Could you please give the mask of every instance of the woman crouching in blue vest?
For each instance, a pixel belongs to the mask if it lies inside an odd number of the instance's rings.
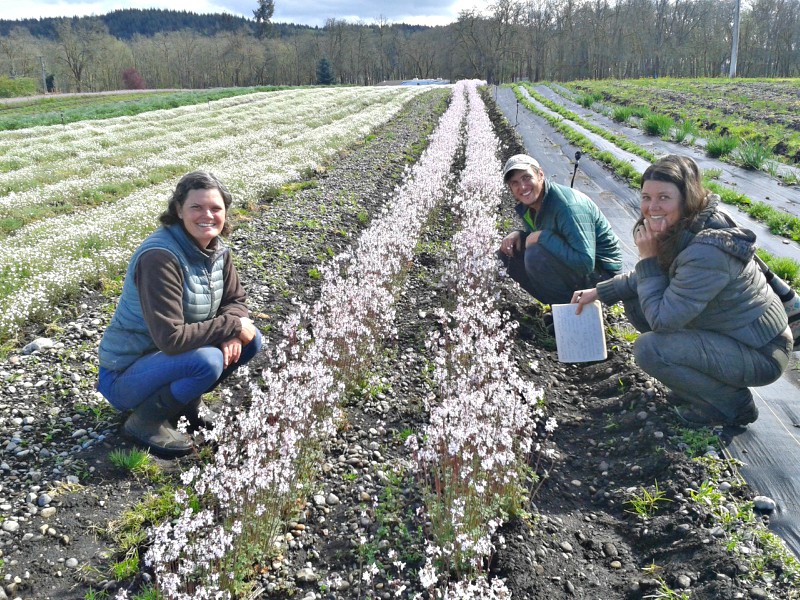
[[[223,184],[211,173],[196,171],[182,177],[160,219],[162,225],[141,244],[130,260],[118,306],[99,346],[100,367],[98,389],[114,407],[121,411],[132,410],[123,427],[125,433],[157,454],[179,457],[192,451],[193,439],[173,426],[181,416],[186,416],[192,428],[212,428],[215,416],[200,398],[260,351],[262,340],[245,304],[246,296],[228,250],[219,236],[229,232],[226,215],[233,198]]]

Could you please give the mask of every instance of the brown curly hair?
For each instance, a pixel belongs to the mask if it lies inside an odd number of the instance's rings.
[[[694,219],[708,206],[711,192],[704,187],[699,166],[691,157],[679,155],[666,155],[648,167],[642,175],[641,184],[643,188],[646,181],[652,180],[673,183],[678,189],[681,196],[681,218],[677,223],[666,230],[658,239],[658,260],[661,267],[666,271],[672,263],[679,252],[678,242],[682,232],[689,228]],[[644,217],[640,216],[633,228],[634,233],[643,223]]]

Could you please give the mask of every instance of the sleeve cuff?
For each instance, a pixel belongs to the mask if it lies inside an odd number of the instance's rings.
[[[605,281],[599,282],[596,286],[598,297],[602,303],[608,306],[615,304],[621,300],[621,298],[617,291],[615,284],[615,278],[613,278]]]
[[[664,273],[660,266],[656,257],[651,257],[638,261],[635,267],[636,275],[638,279],[643,279],[649,277],[660,277],[664,276]]]

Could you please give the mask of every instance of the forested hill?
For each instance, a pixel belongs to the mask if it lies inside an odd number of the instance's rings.
[[[224,31],[235,31],[245,27],[253,30],[254,23],[252,19],[226,14],[197,14],[192,12],[160,9],[121,9],[96,17],[72,17],[73,22],[78,22],[84,19],[96,18],[106,25],[110,34],[119,39],[130,40],[136,33],[148,37],[161,32],[172,32],[187,29],[203,34],[212,35]],[[52,39],[56,37],[54,25],[62,19],[55,18],[15,20],[0,19],[0,36],[7,36],[12,29],[20,26],[28,29],[33,36]],[[297,33],[301,30],[315,29],[309,26],[281,23],[272,23],[272,36],[283,37]]]

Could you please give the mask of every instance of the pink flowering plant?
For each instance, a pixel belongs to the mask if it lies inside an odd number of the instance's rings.
[[[486,581],[487,567],[494,549],[492,537],[505,518],[521,509],[526,499],[526,467],[532,449],[531,434],[543,413],[537,406],[542,394],[523,380],[511,353],[515,324],[495,307],[498,295],[497,264],[493,254],[499,242],[495,219],[502,188],[498,141],[474,84],[465,88],[469,103],[466,119],[466,164],[452,204],[458,222],[464,225],[451,241],[455,256],[448,272],[457,277],[455,308],[439,313],[440,330],[431,334],[426,344],[435,361],[434,378],[438,390],[436,401],[429,402],[430,422],[420,438],[408,438],[427,484],[426,507],[432,530],[425,565],[420,572],[420,583],[437,598],[510,598],[501,581]],[[448,581],[448,573],[457,573],[457,582]]]
[[[215,429],[205,434],[217,448],[209,463],[188,470],[182,478],[193,494],[179,493],[176,499],[185,509],[177,520],[159,525],[152,532],[153,543],[145,561],[153,568],[160,593],[173,600],[239,597],[252,577],[252,569],[276,550],[285,517],[304,496],[311,472],[315,449],[335,431],[340,398],[347,387],[366,376],[381,345],[394,334],[394,302],[401,289],[417,242],[433,207],[442,201],[451,179],[451,168],[459,143],[459,133],[467,105],[461,84],[422,156],[396,191],[393,205],[362,236],[351,254],[339,256],[325,269],[321,297],[312,307],[298,302],[298,311],[283,324],[283,342],[274,350],[270,367],[261,372],[261,383],[250,382],[251,402],[245,409],[227,408]]]

